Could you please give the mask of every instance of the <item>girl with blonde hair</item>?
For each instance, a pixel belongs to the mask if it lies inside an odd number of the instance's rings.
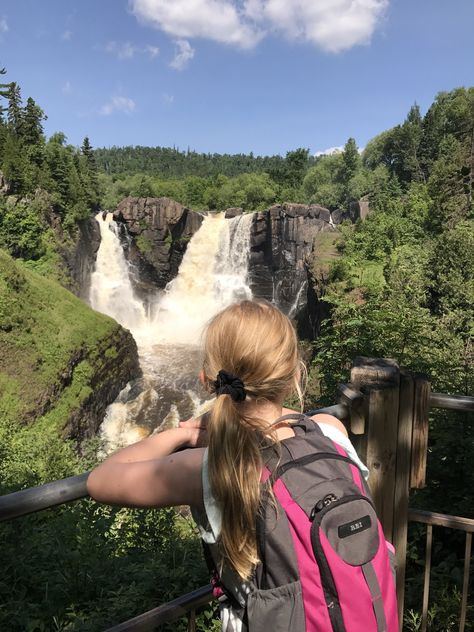
[[[161,432],[119,451],[108,458],[91,473],[88,480],[88,490],[91,496],[100,502],[133,507],[159,507],[190,505],[204,540],[216,547],[221,560],[243,583],[251,577],[259,561],[256,523],[261,500],[263,459],[262,451],[272,445],[280,451],[286,440],[296,436],[291,424],[278,418],[290,411],[282,406],[289,394],[297,393],[302,406],[302,390],[300,384],[304,370],[299,353],[297,336],[290,320],[273,305],[260,301],[242,301],[228,307],[215,316],[207,327],[204,338],[201,382],[216,397],[210,412],[201,418],[180,423],[179,427]],[[325,434],[343,446],[349,456],[366,472],[348,438],[343,424],[333,416],[322,414],[313,417]]]

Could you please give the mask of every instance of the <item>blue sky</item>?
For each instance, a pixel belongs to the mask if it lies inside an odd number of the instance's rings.
[[[304,146],[315,152],[342,145],[352,135],[362,148],[372,136],[402,121],[414,101],[425,111],[439,91],[474,85],[474,1],[468,0],[261,0],[0,0],[0,64],[7,67],[8,78],[21,84],[23,97],[32,96],[49,115],[44,127],[48,135],[61,129],[72,144],[80,144],[86,134],[94,146],[131,145],[175,146],[209,152],[273,154]]]

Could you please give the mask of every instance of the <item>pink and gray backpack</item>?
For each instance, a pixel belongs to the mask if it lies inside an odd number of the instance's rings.
[[[260,562],[250,583],[243,587],[230,569],[223,568],[219,581],[243,624],[240,629],[254,632],[398,632],[397,608],[394,575],[389,551],[366,484],[359,469],[342,448],[324,435],[318,425],[301,414],[293,425],[296,436],[281,442],[281,455],[271,448],[264,450],[263,492],[261,514],[257,522],[258,549]],[[279,420],[296,417],[289,414]],[[212,558],[217,555],[211,548]]]

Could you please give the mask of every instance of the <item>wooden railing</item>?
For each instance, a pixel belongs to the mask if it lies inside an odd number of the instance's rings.
[[[410,509],[408,516],[409,521],[427,524],[424,581],[422,611],[421,632],[426,632],[427,628],[430,585],[430,578],[433,536],[433,526],[462,530],[466,533],[462,595],[461,600],[461,608],[459,624],[459,632],[463,632],[464,630],[467,618],[468,596],[470,563],[472,551],[472,534],[474,531],[474,519],[465,518],[420,510]]]
[[[327,412],[344,421],[359,454],[369,467],[371,474],[369,482],[376,507],[382,523],[386,538],[395,545],[397,560],[397,588],[401,629],[403,618],[407,540],[407,524],[409,520],[427,524],[427,549],[422,614],[422,632],[426,630],[427,620],[431,558],[432,529],[434,525],[464,530],[466,534],[463,587],[459,631],[464,632],[466,622],[472,538],[474,520],[408,509],[409,489],[425,486],[428,431],[428,415],[430,408],[474,412],[474,397],[430,393],[430,384],[426,377],[413,375],[401,370],[393,360],[357,358],[351,372],[351,383],[340,386],[340,403],[333,406],[308,413]],[[0,497],[0,521],[12,519],[86,497],[88,472],[80,475],[17,492]],[[188,630],[194,630],[195,610],[212,600],[212,591],[208,585],[109,629],[113,632],[154,630],[156,626],[188,615]]]

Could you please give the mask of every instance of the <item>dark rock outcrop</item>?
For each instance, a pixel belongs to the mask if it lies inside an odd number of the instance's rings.
[[[110,318],[93,310],[59,284],[24,267],[0,249],[0,284],[3,289],[4,304],[9,306],[9,310],[0,310],[0,372],[10,390],[0,393],[0,407],[4,419],[14,427],[18,424],[32,425],[40,420],[55,431],[78,440],[94,435],[103,419],[105,411],[129,381],[140,376],[137,347],[131,333]]]
[[[93,271],[101,239],[99,226],[96,219],[91,217],[89,220],[82,221],[79,225],[79,237],[69,257],[70,265],[70,272],[74,287],[75,292],[83,299],[87,299],[89,292],[91,275]]]
[[[366,219],[370,212],[370,195],[365,195],[358,200],[354,201],[349,204],[349,209],[347,215],[352,222],[354,222],[359,219],[364,220]]]
[[[11,189],[10,184],[6,179],[2,171],[0,171],[0,194],[5,195],[9,195]]]
[[[114,219],[126,228],[122,233],[122,240],[128,260],[136,271],[137,288],[146,294],[149,288],[164,288],[169,281],[176,276],[188,242],[201,225],[203,216],[168,198],[141,198],[127,197],[120,203],[114,213]]]
[[[113,335],[104,340],[100,341],[98,346],[94,351],[94,359],[87,358],[93,369],[90,381],[91,394],[81,402],[81,406],[70,415],[64,428],[63,435],[68,438],[73,438],[80,443],[83,439],[95,436],[104,419],[106,408],[115,401],[120,392],[128,382],[137,378],[141,375],[138,358],[137,346],[130,332],[117,325]],[[64,377],[66,383],[71,380],[74,368],[82,358],[73,358]]]
[[[250,284],[254,295],[274,302],[280,306],[282,310],[297,321],[299,333],[303,337],[311,338],[316,335],[323,315],[310,273],[310,262],[313,252],[314,237],[318,232],[334,230],[330,210],[318,205],[285,204],[274,206],[266,211],[256,213],[251,236],[251,248],[249,268],[250,272]]]
[[[232,207],[225,210],[225,218],[230,219],[243,214],[243,209],[240,207]]]

